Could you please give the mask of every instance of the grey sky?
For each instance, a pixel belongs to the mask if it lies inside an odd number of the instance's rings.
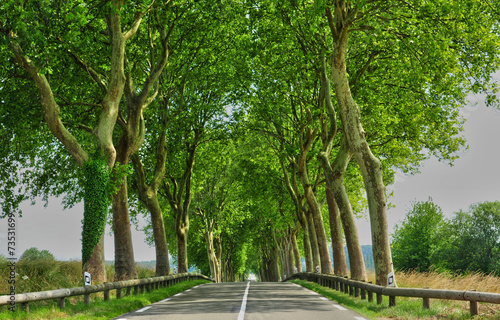
[[[500,141],[500,111],[483,106],[480,98],[472,97],[471,102],[479,102],[478,106],[469,106],[462,109],[462,114],[467,120],[464,133],[470,149],[461,155],[452,167],[440,162],[433,158],[423,163],[420,174],[408,177],[398,173],[394,186],[388,187],[394,190],[394,196],[388,201],[397,207],[388,210],[389,228],[391,232],[395,224],[403,219],[413,200],[424,201],[431,197],[447,216],[461,209],[467,209],[469,205],[478,202],[500,200]],[[59,200],[55,199],[45,209],[41,203],[35,206],[23,205],[24,216],[17,221],[17,251],[21,253],[31,247],[49,250],[59,259],[80,259],[81,221],[83,217],[83,207],[79,205],[70,210],[63,211]],[[144,234],[133,230],[133,238],[135,259],[139,261],[155,259],[154,249],[144,243]],[[357,219],[361,244],[371,244],[369,224],[366,219]],[[4,218],[0,223],[0,254],[6,255],[7,251],[6,235],[7,223]],[[113,237],[107,236],[105,242],[105,254],[107,260],[114,260]]]

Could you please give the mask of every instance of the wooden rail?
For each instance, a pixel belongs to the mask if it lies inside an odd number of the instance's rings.
[[[0,296],[0,306],[6,305],[19,304],[24,307],[26,311],[29,311],[29,302],[39,301],[53,299],[58,299],[58,306],[63,309],[65,306],[65,298],[75,296],[84,295],[84,304],[90,304],[90,294],[100,292],[104,292],[104,301],[109,301],[109,290],[116,290],[116,296],[119,300],[122,295],[122,289],[126,289],[126,295],[130,295],[133,287],[135,295],[163,287],[167,287],[185,281],[201,279],[213,281],[206,276],[199,274],[182,273],[177,275],[129,280],[78,287],[67,289],[59,289],[55,290],[8,295]]]
[[[389,296],[389,307],[396,306],[396,297],[406,297],[423,298],[423,308],[430,308],[430,299],[461,300],[470,302],[470,311],[472,315],[478,315],[478,302],[500,304],[500,294],[472,291],[445,290],[424,288],[420,289],[414,288],[400,288],[386,287],[365,282],[363,282],[337,276],[312,273],[297,273],[283,280],[284,281],[299,279],[318,283],[322,286],[328,287],[362,299],[367,299],[372,302],[374,293],[378,304],[382,304],[382,296]]]

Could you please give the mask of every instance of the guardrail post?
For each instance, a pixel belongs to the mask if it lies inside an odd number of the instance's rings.
[[[396,306],[396,296],[389,296],[389,307],[393,307]]]
[[[369,302],[373,302],[373,292],[369,290],[368,291],[368,300]],[[367,283],[372,284],[371,280],[370,282]]]
[[[366,290],[363,288],[360,289],[361,293],[360,291],[361,294],[361,298],[362,300],[366,300]],[[361,281],[364,283],[367,281],[363,280]]]
[[[29,313],[29,303],[27,302],[23,302],[25,303],[21,303],[21,305],[23,309],[26,313]]]
[[[426,309],[430,309],[430,299],[428,298],[423,298],[423,308]],[[423,287],[423,289],[431,289],[428,287]]]
[[[361,290],[357,287],[355,287],[354,290],[354,294],[355,298],[358,298],[360,294],[359,295],[359,290]]]
[[[90,303],[90,294],[84,294],[84,303],[85,305],[89,305]]]
[[[383,297],[381,293],[376,293],[376,296],[377,304],[382,304],[383,300]],[[380,287],[380,284],[376,284],[379,285]]]
[[[143,284],[140,285],[140,290],[141,294],[144,294],[145,292],[145,285]]]
[[[122,288],[117,288],[116,291],[116,297],[117,299],[121,299],[122,295],[121,296],[122,290]]]
[[[104,290],[104,301],[109,301],[109,290]]]
[[[478,302],[476,301],[470,301],[470,311],[471,315],[478,315]],[[476,289],[471,289],[473,290],[468,290],[471,291],[476,291]]]
[[[349,296],[353,296],[354,294],[354,287],[350,284],[348,285],[349,291]]]
[[[131,291],[132,287],[130,286],[129,285],[126,289],[126,296],[130,296],[131,295]]]
[[[58,306],[60,309],[64,309],[65,307],[65,297],[60,297],[62,298],[58,298]]]

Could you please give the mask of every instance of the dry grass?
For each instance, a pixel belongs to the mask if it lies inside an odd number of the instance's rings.
[[[428,272],[423,272],[411,271],[405,272],[400,271],[396,272],[397,287],[414,288],[421,288],[428,287],[434,289],[459,290],[476,290],[482,292],[500,293],[500,278],[492,274],[486,274],[478,272],[471,272],[465,275],[448,273]],[[368,281],[375,283],[375,273],[368,273]]]
[[[466,275],[456,275],[447,273],[427,272],[419,272],[412,271],[408,272],[397,272],[396,277],[398,282],[398,286],[403,287],[409,287],[416,288],[429,287],[435,289],[462,290],[475,290],[483,292],[500,293],[500,277],[497,277],[491,274],[475,273],[470,273]]]
[[[16,277],[16,293],[43,291],[63,288],[69,288],[82,286],[82,272],[81,261],[39,261],[31,262],[28,261],[24,262],[17,262],[15,271],[18,275]],[[0,262],[0,295],[8,294],[8,284],[10,268],[8,268],[7,262]],[[137,267],[139,278],[154,277],[154,270],[146,269]],[[108,281],[113,281],[114,277],[114,270],[113,266],[106,266],[106,270]]]
[[[418,272],[414,271],[402,272],[396,272],[396,280],[399,287],[414,288],[421,288],[428,287],[433,289],[456,290],[476,290],[482,292],[500,293],[500,278],[492,274],[486,274],[475,272],[470,272],[466,275],[460,274],[429,272]],[[435,300],[430,303],[435,304],[439,303],[441,311],[436,319],[440,318],[445,319],[450,318],[450,314],[461,311],[466,315],[469,311],[469,303],[464,301]],[[500,319],[500,305],[495,304],[479,303],[479,309],[480,315],[474,319]],[[370,273],[368,281],[375,283],[375,273]],[[415,298],[408,298],[408,300],[420,300]],[[398,298],[402,300],[407,298]],[[398,319],[397,317],[391,319]]]

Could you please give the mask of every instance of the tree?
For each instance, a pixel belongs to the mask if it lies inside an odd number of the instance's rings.
[[[40,3],[24,2],[22,6],[15,1],[9,1],[1,6],[2,13],[6,18],[0,27],[5,41],[8,45],[13,62],[24,70],[38,90],[46,124],[52,133],[81,167],[93,156],[92,144],[102,153],[109,169],[114,168],[117,154],[113,141],[113,133],[126,80],[125,73],[125,44],[134,37],[145,14],[151,9],[151,5],[146,7],[130,7],[117,0],[95,6],[71,2],[46,2]],[[92,238],[101,238],[88,261],[83,261],[84,267],[94,274],[97,281],[105,281],[102,235],[94,234]],[[78,120],[78,111],[73,113],[60,109],[64,104],[90,108],[93,117],[88,117],[88,111]],[[89,133],[92,138],[83,140],[66,126],[69,125]],[[81,89],[81,70],[93,80],[86,84],[87,91]],[[64,65],[67,60],[71,60],[81,69],[79,73],[80,79],[73,76],[74,65]],[[107,76],[105,77],[89,64],[97,62]],[[124,272],[124,276],[135,276],[134,265]],[[81,33],[86,29],[91,30],[92,36],[82,38]],[[114,229],[126,230],[128,226],[118,225]],[[129,257],[117,261],[133,261],[133,256]],[[116,250],[117,255],[124,254],[123,250]],[[122,31],[123,26],[128,24],[128,30]],[[121,240],[131,245],[131,241]],[[120,271],[116,275],[121,279]],[[83,124],[78,121],[86,120]],[[84,54],[88,59],[82,58]],[[116,267],[121,267],[119,262]]]
[[[21,256],[19,260],[21,262],[25,262],[44,261],[54,261],[55,259],[52,253],[51,253],[47,250],[40,250],[35,247],[34,247],[27,249]]]
[[[436,267],[442,269],[462,272],[473,271],[478,271],[486,273],[496,272],[500,272],[500,201],[493,202],[484,202],[471,205],[467,211],[457,211],[451,220],[445,222],[432,239],[434,242],[434,247],[431,253],[431,260]]]
[[[395,268],[399,270],[408,270],[429,271],[433,266],[431,259],[431,253],[435,246],[434,240],[438,234],[439,227],[444,222],[444,216],[439,206],[433,203],[430,197],[428,201],[422,202],[414,202],[411,209],[407,212],[404,221],[397,225],[392,236],[393,239],[391,245],[394,263]]]

